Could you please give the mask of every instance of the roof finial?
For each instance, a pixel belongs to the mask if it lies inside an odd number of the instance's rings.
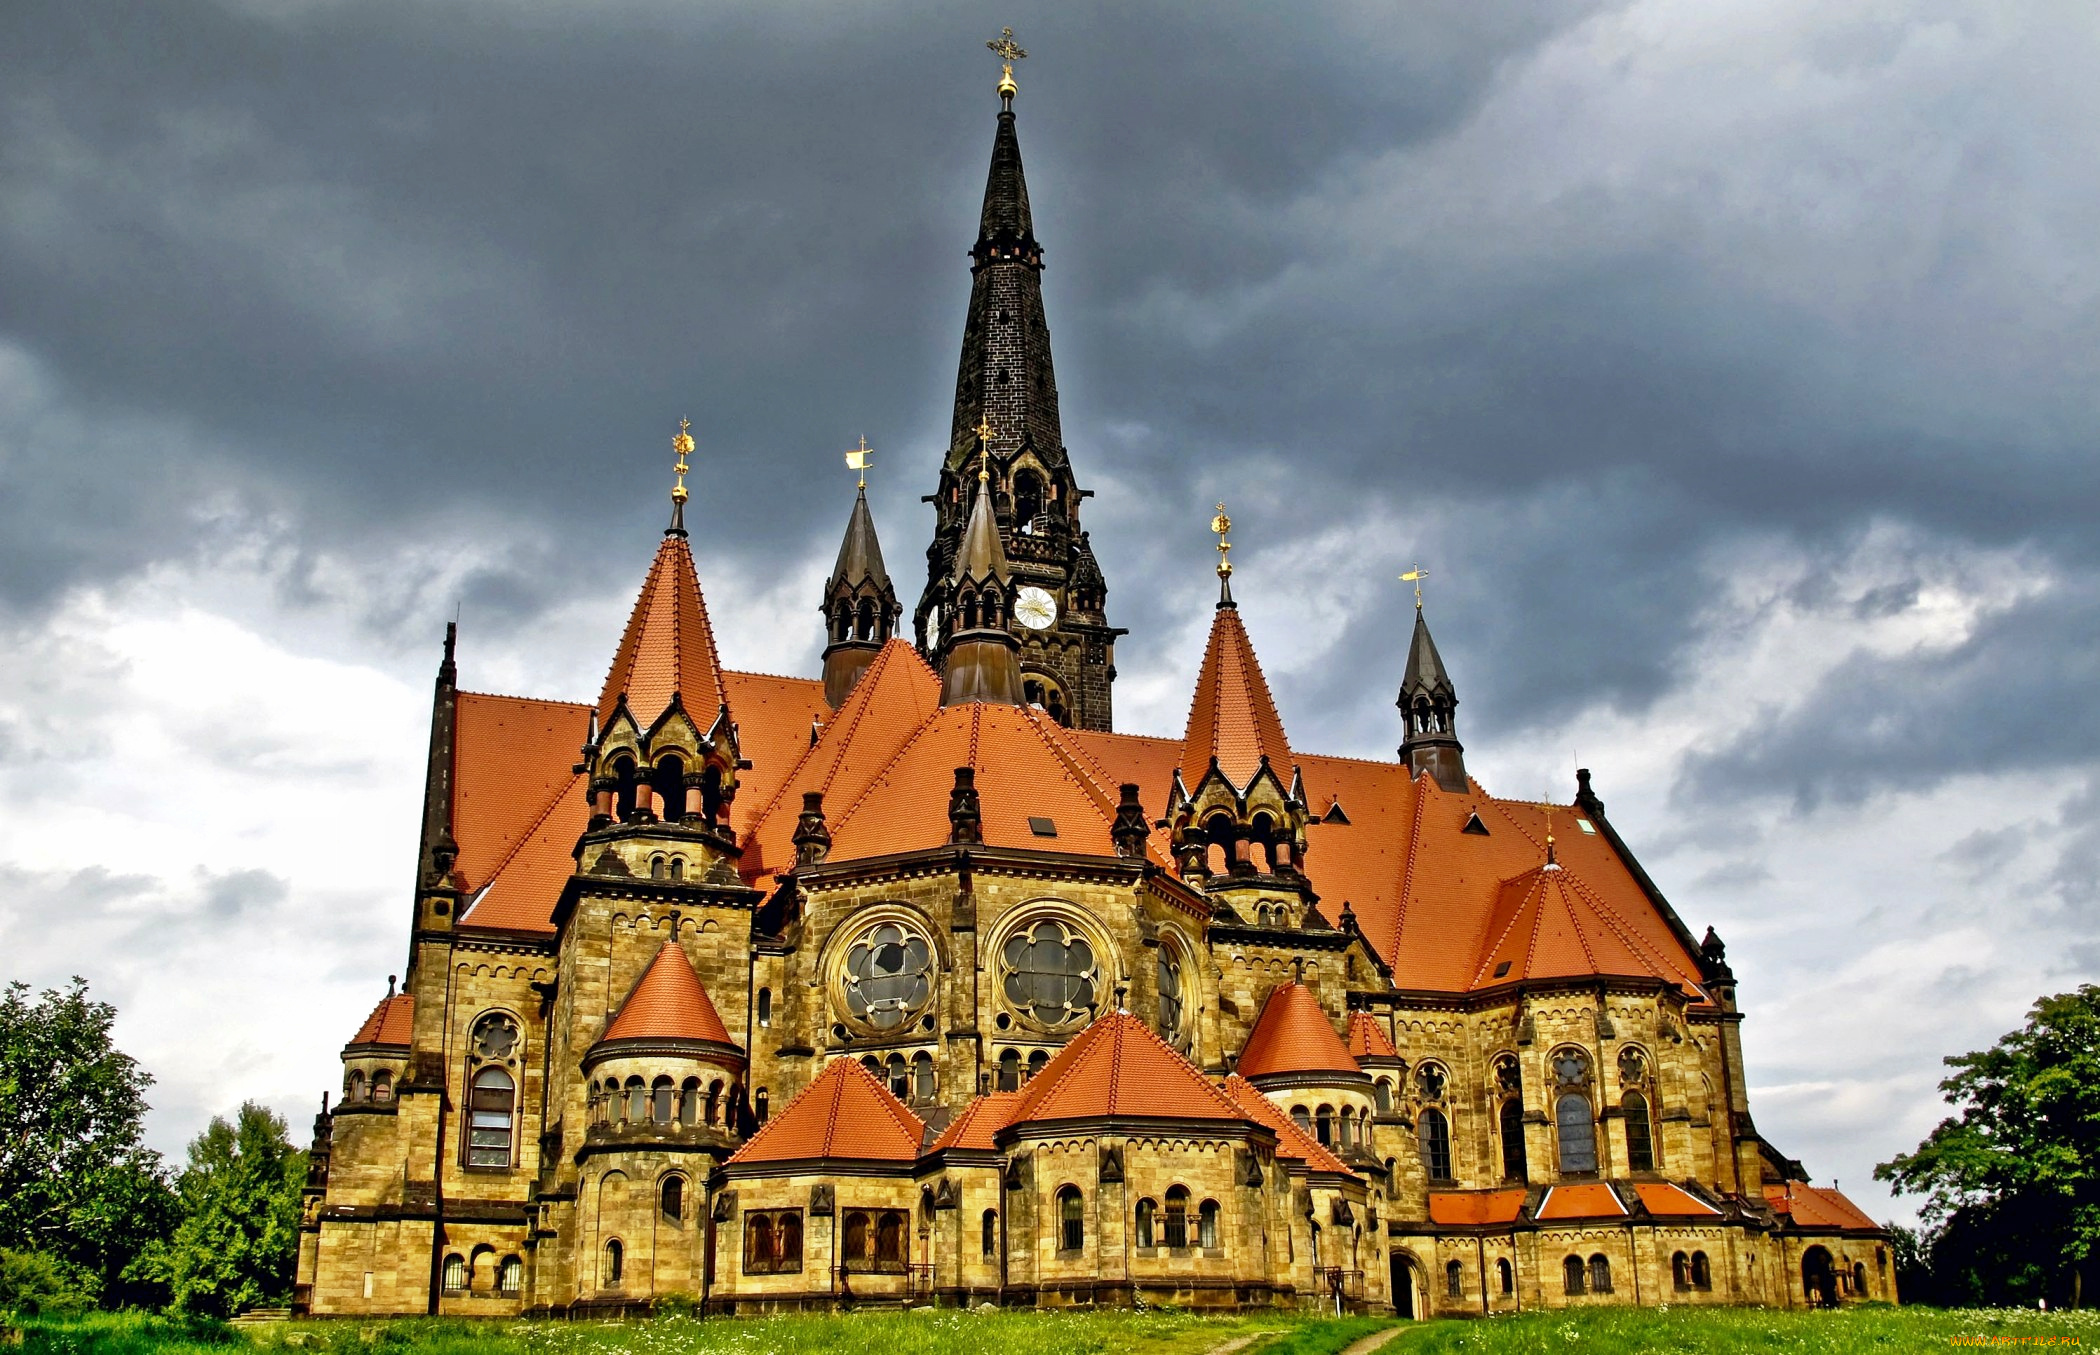
[[[857,448],[847,450],[844,455],[847,467],[859,473],[858,489],[865,490],[865,471],[871,461],[872,453],[862,435]]]
[[[1005,26],[1000,37],[985,44],[1002,60],[1002,76],[998,86],[1003,109],[1010,110],[1012,101],[1018,90],[1013,75],[1013,62],[1024,58],[1028,55],[1014,40],[1013,29]]]
[[[690,423],[681,417],[680,432],[673,440],[673,446],[677,459],[674,469],[677,477],[671,496],[674,506],[671,525],[665,535],[685,535],[683,508],[690,495],[684,483],[684,478],[689,469],[687,458],[694,448],[695,444],[689,433]]]
[[[1413,583],[1416,608],[1419,614],[1423,607],[1422,582],[1430,574],[1417,562],[1410,571],[1399,576],[1400,581]]]
[[[1232,521],[1226,512],[1226,505],[1221,501],[1216,506],[1216,514],[1211,521],[1210,530],[1219,537],[1216,546],[1219,556],[1216,572],[1220,580],[1220,607],[1233,605],[1229,581],[1233,568],[1228,557],[1233,545],[1226,539],[1233,526]]]
[[[1544,869],[1550,871],[1557,871],[1561,869],[1556,860],[1555,851],[1555,839],[1552,830],[1553,805],[1541,805],[1545,812],[1545,835],[1546,857]]]
[[[989,453],[989,442],[995,433],[986,415],[981,415],[980,422],[974,431],[978,437],[980,444],[980,466],[978,478],[981,484],[989,481],[988,459]]]

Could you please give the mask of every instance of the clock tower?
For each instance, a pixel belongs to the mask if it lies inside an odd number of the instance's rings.
[[[972,286],[960,358],[949,445],[932,502],[938,521],[928,553],[928,579],[913,618],[921,652],[935,654],[953,628],[940,613],[955,574],[982,471],[988,475],[986,497],[1011,575],[1012,603],[999,622],[1016,642],[1024,698],[1070,727],[1111,730],[1115,639],[1125,632],[1106,623],[1106,585],[1081,521],[1081,503],[1090,493],[1078,487],[1061,433],[1056,385],[1041,288],[1042,250],[1035,236],[1016,132],[1010,64],[1022,54],[1014,47],[999,54],[1008,61],[977,242],[971,251]]]

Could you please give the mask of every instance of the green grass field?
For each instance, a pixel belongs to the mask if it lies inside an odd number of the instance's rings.
[[[1208,1318],[1174,1313],[973,1313],[952,1311],[704,1320],[673,1318],[627,1322],[489,1322],[420,1320],[281,1324],[238,1331],[213,1324],[188,1325],[137,1315],[25,1322],[20,1349],[29,1355],[236,1355],[249,1349],[400,1355],[889,1355],[1202,1355],[1238,1338],[1251,1338],[1239,1355],[1334,1355],[1358,1338],[1392,1325],[1390,1319],[1315,1319],[1279,1314]],[[1606,1352],[1886,1352],[1931,1348],[2100,1347],[2100,1314],[1863,1308],[1829,1313],[1720,1309],[1598,1309],[1404,1325],[1380,1355]]]

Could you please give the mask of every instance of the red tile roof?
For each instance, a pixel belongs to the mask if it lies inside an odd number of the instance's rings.
[[[1358,1060],[1369,1058],[1398,1058],[1397,1051],[1383,1026],[1368,1012],[1358,1010],[1350,1013],[1345,1045],[1352,1057]]]
[[[928,1151],[935,1152],[951,1149],[987,1151],[994,1149],[996,1134],[1007,1125],[1023,1094],[1015,1091],[990,1093],[973,1098],[940,1134]]]
[[[1244,790],[1266,757],[1275,775],[1288,786],[1294,764],[1279,714],[1236,607],[1224,604],[1216,610],[1207,648],[1198,677],[1181,750],[1180,768],[1185,786],[1193,792],[1214,758],[1227,781]]]
[[[1237,1105],[1139,1019],[1126,1011],[1115,1011],[1097,1021],[1069,1042],[1022,1090],[1008,1124],[1103,1117],[1238,1120],[1246,1118]]]
[[[1503,883],[1488,924],[1488,934],[1472,979],[1474,986],[1532,978],[1603,974],[1661,978],[1669,982],[1696,985],[1697,973],[1678,946],[1665,947],[1643,934],[1634,917],[1621,911],[1571,869],[1543,864]],[[1639,911],[1654,915],[1644,900]]]
[[[600,1039],[607,1041],[625,1039],[682,1039],[734,1044],[684,950],[674,941],[666,941],[621,1005]]]
[[[1278,1157],[1302,1161],[1313,1171],[1348,1173],[1352,1170],[1314,1137],[1300,1130],[1280,1106],[1243,1078],[1236,1074],[1227,1077],[1223,1084],[1224,1093],[1242,1110],[1245,1117],[1269,1128],[1276,1134]]]
[[[743,758],[753,765],[739,772],[738,793],[731,810],[731,826],[740,838],[746,834],[809,747],[812,719],[831,719],[821,680],[726,671],[723,676]]]
[[[814,1081],[778,1112],[728,1160],[730,1164],[813,1160],[916,1161],[924,1133],[924,1123],[852,1057],[833,1058]]]
[[[1512,1223],[1517,1219],[1527,1193],[1523,1187],[1490,1190],[1453,1192],[1433,1191],[1429,1193],[1429,1215],[1432,1222],[1450,1226],[1486,1226]]]
[[[1601,1184],[1578,1184],[1550,1186],[1534,1217],[1539,1220],[1578,1219],[1625,1216],[1628,1212],[1609,1186]]]
[[[1775,1212],[1790,1217],[1796,1227],[1811,1229],[1863,1229],[1878,1230],[1882,1227],[1838,1190],[1813,1186],[1805,1182],[1791,1182],[1780,1185],[1768,1185],[1763,1188],[1766,1199]]]
[[[408,1047],[411,1043],[413,1024],[414,998],[406,993],[397,993],[381,999],[348,1043],[352,1045],[378,1045]]]
[[[588,705],[460,692],[456,709],[452,831],[460,850],[455,870],[465,889],[475,891],[486,885],[561,797],[569,794],[576,783],[571,769],[587,732]],[[588,808],[578,817],[579,833]]]
[[[720,706],[729,700],[687,539],[681,535],[664,536],[629,620],[597,704],[600,720],[607,720],[623,693],[636,723],[646,732],[666,709],[674,693],[680,696],[685,711],[703,731],[713,724]]]
[[[1331,1072],[1358,1074],[1362,1071],[1338,1036],[1312,989],[1300,982],[1286,982],[1271,991],[1238,1059],[1237,1072],[1250,1079],[1278,1073]]]
[[[1716,1216],[1720,1211],[1675,1185],[1653,1182],[1635,1182],[1632,1187],[1650,1214],[1661,1216]]]

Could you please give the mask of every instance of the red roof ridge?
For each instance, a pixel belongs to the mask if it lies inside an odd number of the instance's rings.
[[[1190,1062],[1132,1014],[1118,1008],[1080,1032],[1027,1084],[1007,1124],[1120,1115],[1151,1118],[1204,1119],[1244,1119],[1241,1109]],[[1138,1083],[1126,1088],[1125,1076],[1138,1077],[1134,1061],[1126,1065],[1125,1045],[1133,1042],[1152,1065]],[[1096,1060],[1106,1057],[1108,1077],[1105,1086],[1083,1087],[1081,1081]],[[1142,1109],[1130,1103],[1129,1092],[1142,1092],[1147,1102]],[[1106,1054],[1095,1052],[1107,1041]]]
[[[598,1042],[626,1039],[691,1039],[736,1046],[685,951],[676,941],[667,939],[636,981],[600,1037]]]
[[[991,1149],[993,1136],[1008,1123],[1008,1116],[1023,1094],[1019,1091],[1000,1091],[981,1094],[972,1098],[928,1148],[929,1153],[955,1148],[970,1149],[974,1148]],[[966,1142],[980,1127],[980,1120],[984,1131],[973,1136],[981,1142]]]
[[[943,718],[951,710],[966,709],[972,712],[980,711],[982,706],[974,704],[968,708],[938,707],[895,751],[871,777],[854,800],[829,826],[835,837],[840,829],[874,796],[897,766],[934,727],[943,723]]]
[[[411,1043],[414,1001],[411,994],[393,992],[390,979],[390,992],[379,1001],[348,1043],[353,1046],[368,1045],[407,1046]],[[394,1034],[401,1038],[388,1038]]]
[[[473,926],[472,916],[481,901],[511,863],[539,831],[541,827],[559,808],[565,796],[575,789],[578,784],[586,779],[586,774],[576,773],[571,775],[532,819],[526,830],[518,836],[509,849],[490,870],[487,876],[456,921],[462,927]]]
[[[1270,1129],[1277,1136],[1279,1156],[1301,1158],[1314,1170],[1354,1174],[1352,1169],[1312,1136],[1302,1131],[1281,1107],[1243,1077],[1235,1073],[1227,1075],[1222,1084],[1222,1090],[1227,1097],[1249,1114],[1250,1118]]]
[[[1313,990],[1301,982],[1290,980],[1271,989],[1241,1051],[1237,1067],[1241,1076],[1251,1079],[1273,1074],[1301,1072],[1343,1072],[1361,1075],[1361,1069],[1335,1031]]]
[[[924,1134],[924,1123],[852,1057],[834,1057],[816,1077],[768,1121],[727,1160],[731,1163],[841,1158],[853,1160],[916,1161]],[[857,1113],[848,1124],[844,1112],[848,1095],[853,1094]],[[821,1134],[811,1135],[807,1120],[821,1113]],[[847,1129],[853,1140],[843,1147],[865,1151],[841,1151],[840,1130]],[[878,1111],[888,1120],[888,1134],[874,1117]]]
[[[1668,956],[1652,945],[1627,923],[1619,911],[1581,876],[1563,867],[1562,875],[1564,886],[1585,904],[1590,910],[1626,947],[1661,977],[1666,977],[1664,969],[1677,969]],[[1691,971],[1678,969],[1679,980],[1696,980]]]
[[[881,646],[855,683],[852,691],[839,709],[840,716],[852,711],[845,721],[835,720],[824,725],[818,740],[808,745],[782,780],[774,795],[751,821],[745,841],[755,838],[761,824],[785,802],[800,773],[820,751],[835,730],[841,730],[836,746],[842,756],[834,757],[816,790],[827,793],[837,774],[844,750],[852,745],[854,736],[873,704],[875,687],[897,648],[918,659],[917,651],[898,636]],[[932,670],[919,658],[920,663],[931,676]]]
[[[729,677],[760,678],[813,686],[822,686],[822,678],[811,678],[806,676],[722,667],[720,671],[725,678]]]

